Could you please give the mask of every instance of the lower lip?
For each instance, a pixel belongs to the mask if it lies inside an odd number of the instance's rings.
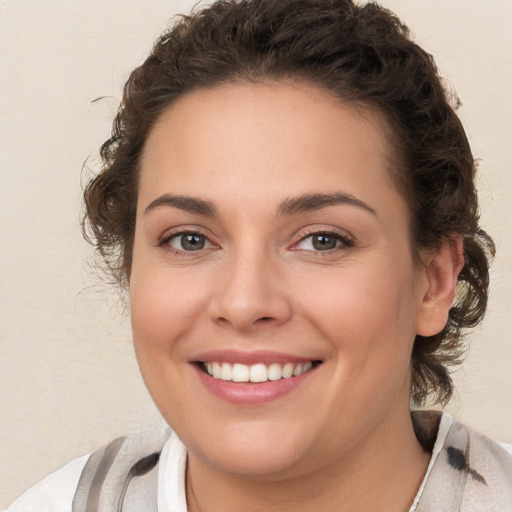
[[[193,365],[200,379],[209,392],[228,402],[236,404],[252,404],[269,402],[275,400],[288,394],[299,387],[304,381],[317,370],[314,368],[305,373],[295,377],[273,381],[268,381],[260,383],[254,383],[248,382],[238,383],[231,381],[225,381],[220,379],[216,379],[205,373],[196,365]]]

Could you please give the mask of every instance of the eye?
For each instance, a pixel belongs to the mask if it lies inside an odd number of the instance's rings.
[[[188,252],[199,251],[203,249],[212,247],[211,243],[203,234],[190,232],[188,233],[181,233],[173,235],[165,240],[164,243],[176,250],[183,252],[183,251]]]
[[[303,238],[295,247],[299,250],[321,252],[332,251],[337,249],[349,247],[354,244],[347,238],[338,233],[318,232],[309,235]]]

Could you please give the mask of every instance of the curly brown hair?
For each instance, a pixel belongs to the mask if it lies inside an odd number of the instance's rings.
[[[111,273],[122,286],[129,286],[136,209],[139,163],[147,136],[155,122],[172,102],[189,91],[237,81],[254,81],[292,79],[320,86],[344,101],[380,111],[387,119],[398,162],[395,181],[409,208],[411,247],[418,262],[422,251],[438,249],[443,239],[455,235],[463,236],[465,264],[459,276],[459,292],[443,331],[432,337],[417,336],[413,347],[411,399],[421,405],[429,398],[444,404],[454,392],[449,367],[459,361],[464,347],[464,328],[475,326],[483,317],[487,302],[489,279],[488,266],[495,249],[491,238],[479,226],[479,214],[474,180],[476,167],[463,127],[448,101],[432,57],[412,41],[407,27],[391,12],[373,3],[356,5],[350,0],[226,0],[179,18],[158,40],[146,61],[133,71],[125,87],[122,102],[113,125],[112,136],[101,146],[102,170],[85,188],[84,233],[104,259]]]

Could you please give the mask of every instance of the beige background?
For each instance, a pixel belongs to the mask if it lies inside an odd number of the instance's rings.
[[[192,0],[87,0],[0,0],[0,287],[0,509],[27,487],[70,459],[87,452],[126,430],[139,427],[157,416],[139,378],[130,343],[128,320],[122,316],[115,293],[90,272],[91,250],[81,239],[78,223],[80,204],[80,170],[85,159],[94,169],[96,148],[107,137],[122,85],[130,69],[140,62],[172,13],[189,11]],[[458,392],[449,409],[469,423],[499,439],[512,442],[512,412],[510,407],[512,348],[508,326],[512,300],[512,247],[510,198],[512,190],[511,155],[512,3],[508,0],[383,0],[383,4],[396,11],[412,28],[418,41],[434,54],[443,74],[455,83],[464,106],[460,112],[477,156],[482,160],[480,181],[483,225],[496,237],[499,253],[495,263],[489,313],[483,326],[473,336],[472,350],[462,370],[457,373]],[[100,95],[106,99],[92,103]]]

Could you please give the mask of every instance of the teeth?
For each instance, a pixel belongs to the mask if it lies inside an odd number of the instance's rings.
[[[212,365],[212,374],[214,378],[219,379],[221,378],[221,366],[219,363],[215,362]]]
[[[294,369],[293,372],[293,376],[297,376],[304,373],[308,371],[312,368],[312,363],[310,362],[306,362],[301,365],[297,365]]]
[[[283,378],[285,379],[298,376],[311,370],[313,365],[312,361],[295,364],[290,362],[283,365],[277,363],[273,363],[268,366],[262,363],[251,365],[236,363],[232,365],[229,363],[212,362],[204,363],[204,367],[209,375],[217,379],[236,382],[250,382],[257,383],[269,381],[276,381]]]
[[[240,364],[234,364],[232,368],[232,380],[235,382],[247,382],[249,381],[250,371],[250,367],[246,365]]]
[[[304,364],[303,367],[302,373],[306,373],[308,371],[312,369],[313,364],[312,362],[308,362]]]
[[[282,377],[284,378],[288,378],[292,377],[294,370],[294,364],[292,363],[289,363],[285,364],[282,370]]]
[[[283,376],[281,365],[280,365],[276,363],[272,363],[268,368],[267,374],[268,380],[274,381],[276,380],[280,380]]]
[[[231,365],[228,363],[223,363],[221,369],[221,379],[224,380],[231,380],[232,376],[232,374]]]
[[[265,382],[268,378],[268,374],[267,367],[263,364],[257,364],[251,366],[249,372],[249,378],[250,382]],[[245,366],[244,364],[240,366]]]

